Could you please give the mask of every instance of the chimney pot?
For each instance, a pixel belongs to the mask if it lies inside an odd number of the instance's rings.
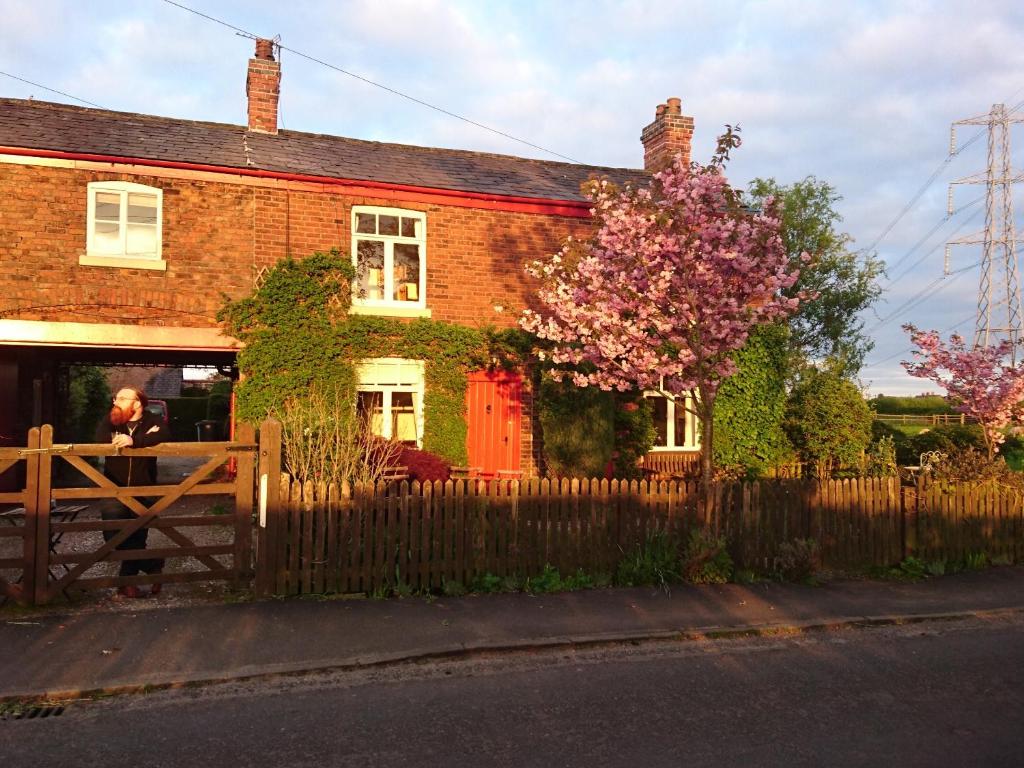
[[[661,104],[656,107],[656,119],[661,118],[664,114],[666,110],[667,106],[665,104]]]
[[[265,60],[274,61],[273,46],[273,40],[258,38],[256,41],[255,58]]]
[[[672,97],[667,100],[667,114],[674,115],[681,115],[681,99],[677,97]]]

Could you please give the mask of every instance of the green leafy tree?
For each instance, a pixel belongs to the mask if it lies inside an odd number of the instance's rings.
[[[813,464],[819,478],[829,477],[837,470],[859,466],[861,458],[871,441],[873,415],[866,403],[859,388],[835,367],[822,369],[808,367],[803,369],[791,393],[787,408],[786,429],[793,444],[803,461]]]
[[[97,425],[109,409],[112,395],[104,371],[97,366],[72,366],[69,372],[69,386],[67,426],[69,432],[68,439],[72,442],[92,442],[95,436]]]
[[[842,219],[835,207],[842,198],[831,185],[811,175],[802,180],[785,186],[772,179],[753,179],[748,188],[749,202],[757,209],[773,198],[781,210],[782,236],[787,252],[795,264],[804,251],[812,256],[812,263],[803,266],[798,281],[785,292],[791,296],[805,290],[811,298],[801,302],[799,309],[790,319],[792,346],[799,356],[811,360],[829,358],[839,361],[844,374],[856,374],[874,343],[864,332],[864,323],[858,316],[877,299],[881,292],[878,279],[883,273],[883,263],[873,254],[860,254],[849,249],[853,238],[837,229]]]

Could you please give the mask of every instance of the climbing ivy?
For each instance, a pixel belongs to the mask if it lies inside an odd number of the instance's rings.
[[[349,315],[354,267],[336,248],[301,260],[286,259],[278,264],[251,296],[235,301],[227,297],[218,317],[227,332],[245,344],[239,355],[239,367],[245,377],[236,389],[238,413],[243,420],[256,423],[293,398],[303,398],[314,388],[335,387],[354,396],[357,383],[356,368],[361,360],[378,357],[400,357],[425,361],[424,430],[423,448],[456,464],[466,464],[465,392],[467,371],[497,364],[512,366],[522,362],[521,351],[527,345],[520,332],[468,327],[422,318],[409,321],[373,316]]]
[[[733,358],[739,367],[737,373],[723,382],[715,403],[714,432],[715,466],[737,469],[748,476],[762,475],[773,466],[789,459],[793,451],[783,427],[786,407],[786,376],[788,356],[788,331],[784,326],[768,325],[756,330],[743,348],[737,351]]]

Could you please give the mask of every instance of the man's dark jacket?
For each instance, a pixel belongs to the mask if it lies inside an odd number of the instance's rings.
[[[161,418],[144,410],[140,420],[115,427],[108,419],[104,419],[97,428],[96,443],[110,443],[114,434],[118,433],[129,434],[133,440],[132,448],[144,448],[154,446],[168,440],[169,435]],[[124,487],[156,484],[157,476],[156,457],[106,456],[104,474],[118,485]]]

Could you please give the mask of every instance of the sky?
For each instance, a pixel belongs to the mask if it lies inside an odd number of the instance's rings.
[[[734,187],[764,176],[788,184],[812,175],[833,185],[842,198],[838,206],[854,249],[873,248],[890,267],[883,297],[863,318],[876,344],[860,377],[870,393],[905,394],[927,391],[929,385],[902,372],[910,347],[902,323],[973,336],[981,246],[958,246],[951,251],[950,275],[944,276],[945,241],[979,232],[984,224],[984,187],[956,185],[953,207],[965,209],[947,218],[948,184],[985,170],[985,127],[958,127],[958,145],[969,146],[950,158],[950,126],[955,121],[986,115],[995,103],[1024,103],[1024,3],[1014,0],[899,2],[763,0],[759,2],[673,2],[669,0],[291,0],[182,0],[181,4],[262,38],[280,36],[282,71],[280,122],[284,128],[373,140],[557,159],[536,146],[590,165],[642,167],[640,132],[666,97],[677,96],[695,121],[693,159],[708,160],[724,124],[741,125],[744,142],[726,171]],[[80,104],[82,100],[110,109],[238,124],[246,122],[245,73],[254,42],[232,29],[161,0],[0,0],[0,95]],[[524,140],[521,144],[391,93],[397,91]],[[1024,121],[1011,131],[1014,166],[1024,169]],[[1016,186],[1016,232],[1024,233],[1024,183]],[[1012,115],[1024,119],[1024,104]]]

